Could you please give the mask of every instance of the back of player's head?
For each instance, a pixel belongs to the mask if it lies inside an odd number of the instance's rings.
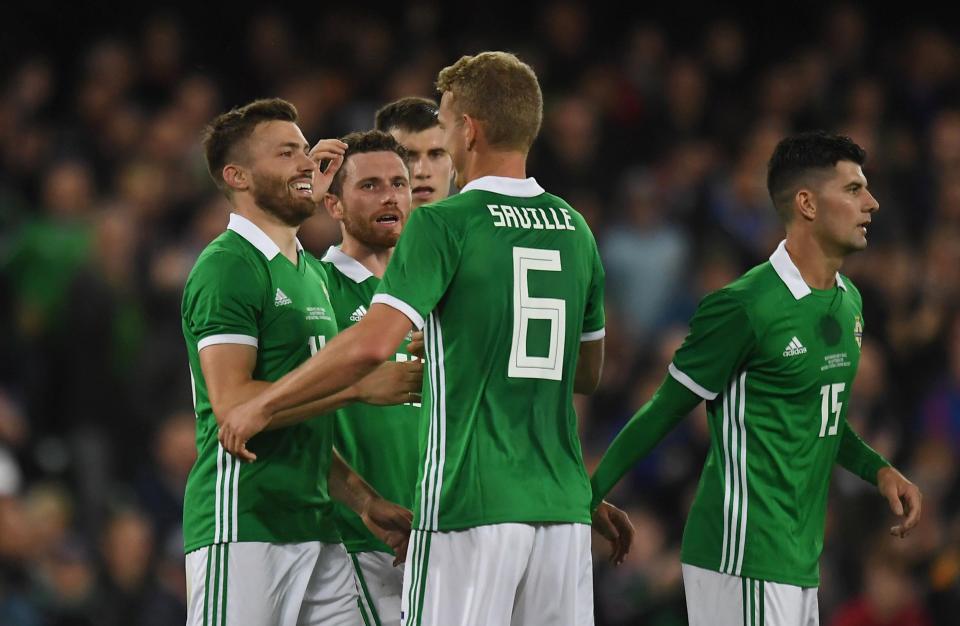
[[[467,114],[482,123],[487,141],[491,147],[528,152],[539,131],[543,113],[543,98],[538,80],[532,68],[512,54],[504,52],[484,52],[473,56],[463,56],[456,63],[441,70],[436,81],[439,92],[451,92],[453,108],[459,113]]]
[[[811,131],[784,138],[778,143],[768,164],[767,188],[774,205],[782,220],[786,223],[791,220],[793,213],[793,199],[796,193],[801,187],[819,182],[815,179],[829,175],[839,161],[850,161],[862,166],[866,159],[866,152],[848,137],[820,131]]]
[[[378,110],[375,115],[374,126],[376,130],[387,132],[396,129],[406,132],[421,132],[438,125],[437,115],[438,109],[437,104],[431,100],[419,97],[407,97],[389,103]]]
[[[202,139],[208,171],[216,185],[229,196],[231,190],[224,181],[222,173],[225,166],[238,158],[238,152],[260,123],[272,121],[283,121],[298,123],[298,113],[294,105],[280,98],[259,99],[221,114],[212,120],[203,131]]]
[[[353,155],[374,152],[395,152],[405,164],[407,155],[406,151],[393,136],[380,130],[369,130],[371,131],[353,132],[340,139],[348,146],[344,155],[344,161],[339,170],[335,173],[328,190],[330,194],[339,196],[342,191],[347,162]]]

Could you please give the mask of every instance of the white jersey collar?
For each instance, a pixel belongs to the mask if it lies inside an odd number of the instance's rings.
[[[461,189],[461,193],[473,190],[486,191],[514,197],[533,197],[546,192],[536,181],[533,177],[523,179],[494,176],[484,176],[471,181]]]
[[[236,213],[231,213],[228,228],[238,234],[259,250],[270,261],[280,253],[279,247],[266,233],[250,220]],[[298,253],[304,250],[298,239],[295,239]]]
[[[813,292],[803,279],[799,270],[794,263],[785,247],[786,241],[784,240],[779,245],[769,259],[771,264],[778,275],[791,292],[794,298],[798,300]],[[839,273],[836,273],[836,280],[837,286],[846,291],[846,286]]]
[[[322,261],[331,263],[343,274],[357,283],[361,283],[374,275],[371,271],[364,266],[358,261],[335,246],[331,246],[327,251],[322,259]]]

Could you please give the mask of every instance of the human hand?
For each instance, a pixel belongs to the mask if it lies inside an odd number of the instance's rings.
[[[922,494],[917,486],[904,477],[901,473],[892,467],[883,467],[877,473],[877,483],[879,492],[887,499],[891,509],[897,516],[902,517],[906,514],[906,519],[900,524],[891,527],[890,534],[904,538],[920,519],[922,500]]]
[[[409,540],[413,515],[411,511],[405,508],[378,496],[371,499],[360,516],[364,523],[376,537],[389,546],[394,552],[396,556],[393,565],[396,566],[404,562]]]
[[[612,551],[610,561],[616,565],[622,564],[630,550],[634,535],[634,528],[625,512],[603,500],[593,515],[593,528],[611,543]]]
[[[312,199],[318,204],[322,202],[324,196],[328,191],[333,178],[343,163],[347,144],[337,139],[321,139],[311,150],[308,156],[316,162],[318,167],[313,177],[312,186]],[[329,161],[325,170],[319,169],[324,160]]]
[[[253,436],[262,431],[270,424],[270,418],[265,409],[258,403],[255,398],[236,406],[227,411],[220,423],[218,431],[218,438],[223,448],[241,460],[251,462],[256,460],[257,456],[246,448],[246,444]]]
[[[387,362],[382,364],[354,385],[358,401],[376,405],[392,405],[420,401],[422,392],[423,362],[418,360],[405,362]]]
[[[424,359],[424,335],[423,331],[417,331],[412,334],[412,338],[408,344],[406,349],[408,353],[421,359]]]

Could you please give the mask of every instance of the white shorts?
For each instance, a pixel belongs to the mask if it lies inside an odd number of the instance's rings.
[[[360,609],[366,626],[400,626],[400,605],[403,582],[403,566],[393,566],[394,555],[383,552],[370,551],[351,554],[360,600]]]
[[[682,568],[689,622],[689,626],[819,626],[819,611],[816,587],[807,588],[729,575],[683,563]]]
[[[343,545],[314,542],[282,544],[255,542],[241,542],[208,546],[186,554],[187,601],[188,609],[187,626],[211,626],[253,624],[260,626],[305,626],[309,625],[338,626],[362,626],[353,569]]]
[[[590,526],[582,524],[548,524],[536,525],[509,523],[480,526],[461,531],[445,532],[413,531],[405,568],[400,624],[406,626],[590,626],[594,625]]]

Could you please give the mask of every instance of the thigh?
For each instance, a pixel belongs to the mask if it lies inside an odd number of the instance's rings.
[[[299,614],[295,620],[287,623],[295,623],[299,626],[363,626],[358,600],[357,585],[352,563],[343,545],[321,543],[318,557],[307,584]]]
[[[591,528],[583,524],[551,524],[537,526],[533,549],[524,574],[519,585],[511,623],[516,626],[594,626],[591,541]]]
[[[817,588],[802,588],[797,586],[771,582],[761,583],[760,610],[762,621],[757,623],[769,626],[819,626],[819,614],[817,594]]]
[[[356,576],[361,610],[365,623],[369,626],[398,626],[400,621],[400,602],[403,580],[403,566],[393,566],[394,556],[388,553],[371,551],[351,554]]]
[[[496,524],[449,532],[414,531],[405,570],[400,624],[408,626],[493,626],[510,624],[517,591],[533,547],[536,528],[525,524]]]
[[[294,623],[311,573],[318,554],[318,543],[288,544],[275,544],[256,542],[215,544],[187,554],[188,602],[188,626],[252,623],[268,626]]]

